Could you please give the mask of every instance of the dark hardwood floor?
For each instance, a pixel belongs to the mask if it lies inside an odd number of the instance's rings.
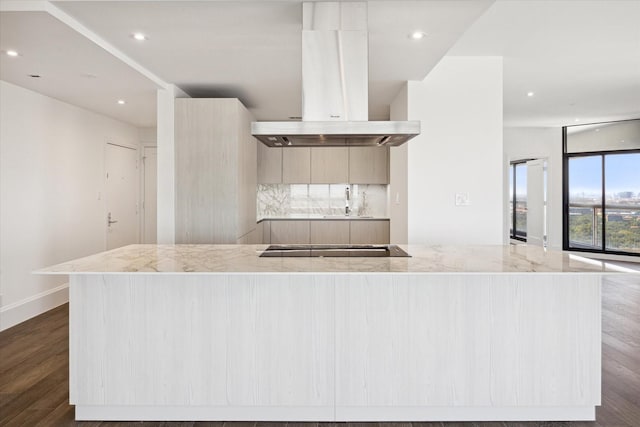
[[[275,423],[170,422],[157,423],[145,422],[120,423],[116,422],[74,422],[74,408],[68,404],[68,306],[64,305],[0,333],[0,426],[160,426],[273,427],[325,427],[331,423]],[[449,427],[536,427],[540,426],[599,427],[640,427],[640,276],[626,275],[608,279],[603,288],[603,341],[602,406],[597,408],[597,422],[548,422],[434,423],[348,423],[347,427],[426,427],[430,426]]]

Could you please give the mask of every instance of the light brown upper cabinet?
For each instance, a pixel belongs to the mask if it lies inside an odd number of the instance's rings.
[[[256,229],[256,212],[257,154],[256,141],[250,134],[251,113],[236,99],[202,99],[183,98],[175,100],[175,147],[176,183],[175,236],[176,243],[234,243]]]
[[[311,183],[323,184],[342,183],[348,183],[349,175],[349,147],[313,147],[311,150]]]
[[[368,184],[389,184],[389,147],[298,147],[270,148],[258,142],[258,158],[257,162],[258,176],[258,182],[264,184],[275,184],[279,183],[292,184],[332,184],[339,183]]]
[[[263,184],[277,184],[282,183],[282,148],[278,147],[269,147],[260,142],[257,142],[258,158],[257,156],[258,183]]]
[[[389,147],[349,147],[349,183],[358,184],[389,184]]]
[[[311,161],[310,156],[310,148],[306,147],[295,147],[291,148],[282,148],[282,183],[310,183],[310,178]]]

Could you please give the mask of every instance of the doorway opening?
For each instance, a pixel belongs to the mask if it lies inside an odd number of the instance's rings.
[[[138,152],[137,148],[107,142],[105,150],[105,165],[106,223],[106,246],[107,250],[139,242],[138,225],[138,190],[139,186],[138,163]]]
[[[547,248],[548,243],[547,222],[547,159],[524,159],[510,162],[509,169],[509,235],[510,239]]]

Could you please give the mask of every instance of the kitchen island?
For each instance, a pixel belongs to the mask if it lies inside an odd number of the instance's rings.
[[[572,255],[524,246],[481,246],[447,247],[402,246],[412,258],[259,258],[264,245],[132,245],[40,270],[44,274],[70,275],[70,398],[79,420],[264,420],[282,421],[593,420],[600,401],[601,339],[600,285],[604,274],[616,274]]]

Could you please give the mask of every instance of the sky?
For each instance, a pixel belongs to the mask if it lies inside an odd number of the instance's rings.
[[[516,192],[517,196],[526,195],[527,191],[527,169],[526,164],[522,163],[517,165],[515,169],[516,169]]]
[[[618,154],[605,156],[605,167],[606,173],[605,180],[607,196],[624,191],[630,191],[634,193],[640,193],[640,153],[634,153],[630,154]],[[589,156],[583,157],[571,158],[569,164],[569,182],[571,195],[585,193],[585,196],[593,195],[600,198],[602,181],[601,170],[601,156]]]

